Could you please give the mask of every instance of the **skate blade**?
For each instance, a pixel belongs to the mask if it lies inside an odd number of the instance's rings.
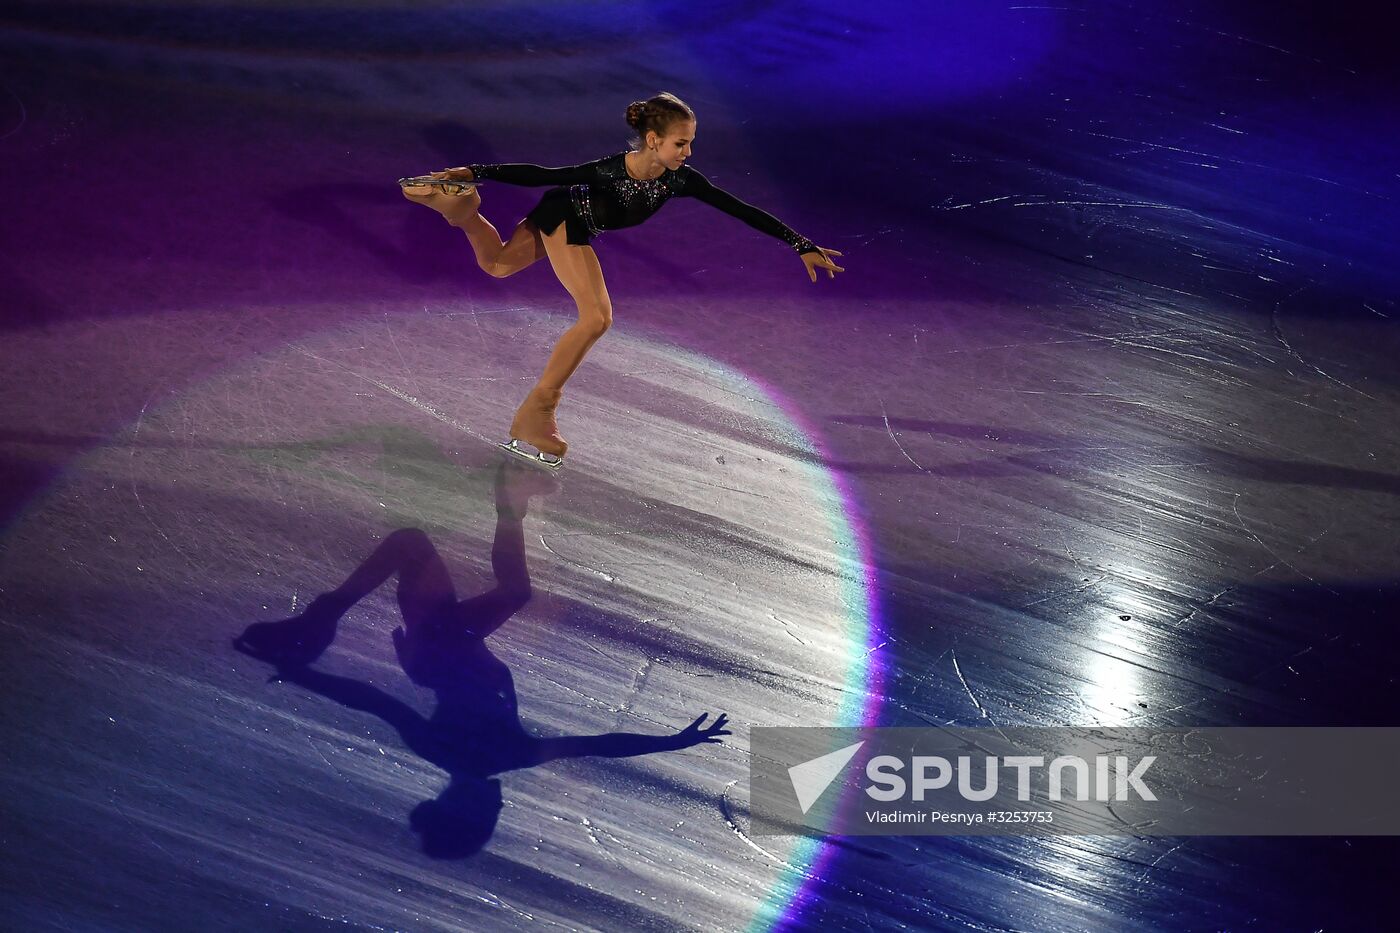
[[[472,181],[437,179],[431,176],[402,177],[398,181],[401,187],[422,186],[441,187],[446,193],[455,194],[461,194],[477,186],[479,181]]]
[[[531,453],[521,446],[521,441],[513,439],[509,442],[497,444],[498,448],[512,455],[552,471],[557,471],[562,464],[563,458],[550,455],[540,452]]]

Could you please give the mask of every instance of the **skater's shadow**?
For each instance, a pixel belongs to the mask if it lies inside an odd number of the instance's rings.
[[[436,799],[419,803],[409,818],[427,854],[437,858],[462,858],[477,852],[492,835],[503,803],[497,775],[563,758],[590,756],[618,758],[686,748],[728,736],[723,715],[704,727],[705,714],[675,734],[657,736],[630,733],[538,738],[526,732],[520,720],[513,678],[507,666],[491,652],[484,641],[527,603],[532,593],[524,552],[523,522],[530,497],[551,491],[556,479],[533,467],[502,463],[495,484],[497,522],[490,560],[497,586],[475,597],[459,601],[442,559],[426,534],[416,528],[393,531],[338,589],[316,598],[302,615],[283,621],[251,624],[233,643],[238,650],[277,666],[276,680],[297,684],[353,709],[371,713],[393,726],[411,751],[450,774],[449,784]],[[337,622],[351,606],[394,575],[404,624],[392,633],[400,665],[413,682],[434,691],[437,705],[429,718],[368,683],[321,671],[309,666],[334,640]]]

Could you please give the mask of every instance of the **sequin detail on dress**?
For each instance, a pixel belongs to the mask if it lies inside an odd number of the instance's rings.
[[[671,182],[676,173],[668,169],[655,179],[637,180],[626,171],[625,156],[615,164],[600,166],[599,173],[607,179],[628,210],[638,208],[644,200],[646,210],[653,213],[677,191],[678,185],[673,186]]]
[[[596,236],[605,230],[634,225],[651,216],[671,197],[679,192],[683,186],[676,172],[667,170],[655,179],[638,180],[630,176],[626,168],[625,153],[600,161],[597,165],[598,181],[592,185],[575,185],[570,188],[571,201],[578,219],[582,221],[591,236]],[[606,225],[600,223],[594,209],[594,194],[608,204],[608,215],[614,221]]]
[[[583,223],[591,236],[598,236],[603,231],[597,224],[593,214],[590,201],[588,185],[575,185],[570,188],[571,198],[576,214]]]

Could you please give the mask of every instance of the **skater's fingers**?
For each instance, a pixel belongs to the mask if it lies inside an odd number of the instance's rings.
[[[840,256],[844,254],[842,252],[834,249],[823,249],[823,252],[828,255]]]

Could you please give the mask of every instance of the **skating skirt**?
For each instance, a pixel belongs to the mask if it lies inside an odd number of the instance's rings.
[[[585,224],[578,214],[573,202],[570,189],[566,187],[552,188],[545,193],[539,202],[526,216],[542,233],[549,234],[554,232],[561,222],[566,226],[566,242],[573,245],[590,245],[591,237]]]

